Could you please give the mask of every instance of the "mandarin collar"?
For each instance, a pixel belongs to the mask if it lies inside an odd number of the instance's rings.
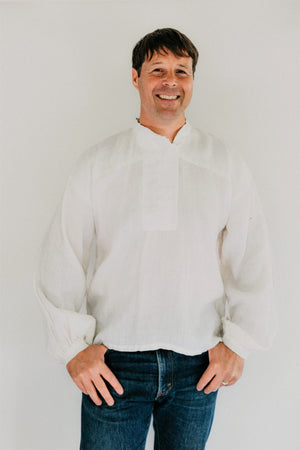
[[[139,147],[152,149],[159,148],[173,148],[181,146],[184,143],[186,143],[186,140],[191,133],[192,126],[187,122],[180,128],[175,137],[173,143],[170,142],[168,138],[162,135],[156,133],[150,129],[142,125],[137,121],[136,122],[133,129]]]

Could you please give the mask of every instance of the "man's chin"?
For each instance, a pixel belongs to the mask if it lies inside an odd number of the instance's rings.
[[[176,110],[172,110],[168,109],[170,110],[162,110],[158,111],[157,117],[158,116],[162,120],[174,120],[181,116],[181,111]]]

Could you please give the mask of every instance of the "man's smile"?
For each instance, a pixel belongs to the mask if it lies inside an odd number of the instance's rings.
[[[180,97],[179,95],[175,95],[171,96],[169,95],[157,94],[157,97],[161,98],[159,99],[168,100],[175,100]]]

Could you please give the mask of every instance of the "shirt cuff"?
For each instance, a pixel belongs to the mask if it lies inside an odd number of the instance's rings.
[[[222,319],[223,331],[223,335],[222,340],[225,345],[241,357],[246,359],[252,351],[259,349],[259,346],[255,342],[251,336],[250,336],[236,324],[225,318]]]
[[[65,351],[64,350],[63,357],[64,364],[67,365],[69,361],[75,357],[78,353],[86,349],[90,344],[87,344],[83,339],[79,339],[81,340],[74,342],[72,346]]]

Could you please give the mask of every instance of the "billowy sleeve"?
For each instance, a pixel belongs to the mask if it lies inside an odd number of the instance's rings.
[[[91,169],[92,151],[87,151],[76,163],[68,180],[64,193],[42,245],[38,266],[34,278],[35,290],[46,320],[48,339],[48,350],[57,359],[65,364],[69,361],[79,352],[88,347],[93,341],[96,323],[95,318],[82,312],[86,298],[86,277],[90,254],[90,250],[94,235],[94,224],[91,197]]]
[[[231,160],[230,178],[231,182],[231,205],[226,226],[223,231],[220,252],[222,273],[226,299],[226,315],[222,318],[223,332],[223,341],[225,345],[245,359],[251,352],[262,349],[268,349],[271,345],[275,334],[276,324],[276,317],[273,306],[273,286],[271,252],[267,227],[261,204],[253,178],[249,170],[240,157],[234,155]]]

